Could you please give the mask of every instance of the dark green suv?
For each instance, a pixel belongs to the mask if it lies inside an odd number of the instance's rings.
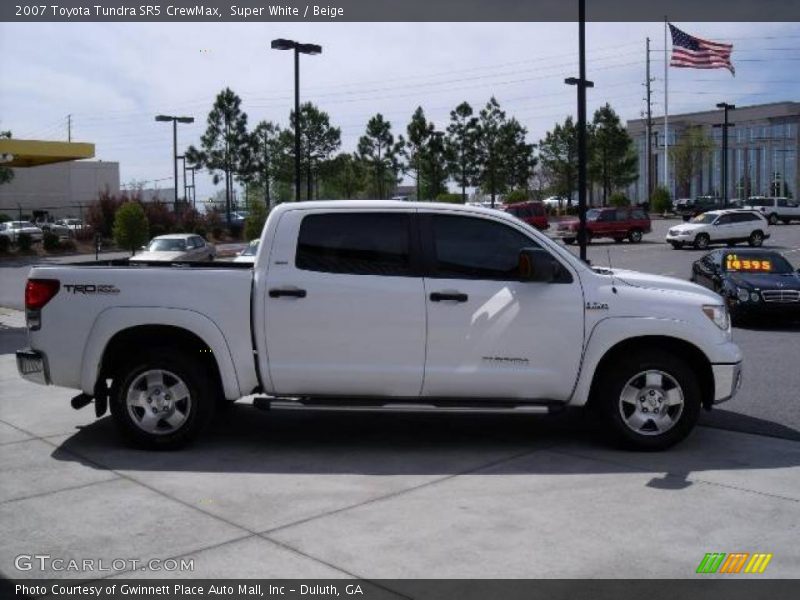
[[[726,208],[721,198],[710,196],[699,196],[692,199],[690,198],[678,200],[675,207],[675,212],[682,217],[684,221],[688,221],[692,218],[702,213],[712,210],[716,210]]]

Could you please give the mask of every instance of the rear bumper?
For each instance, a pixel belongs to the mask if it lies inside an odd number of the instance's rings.
[[[41,352],[30,349],[24,349],[16,352],[16,359],[18,372],[26,380],[42,385],[48,385],[50,382],[50,376],[46,356]]]
[[[718,404],[724,402],[733,398],[741,387],[742,381],[742,362],[732,364],[713,364],[712,369],[714,384],[714,396],[713,403]]]

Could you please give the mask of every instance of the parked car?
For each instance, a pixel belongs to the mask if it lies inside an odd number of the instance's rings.
[[[800,203],[785,197],[772,197],[754,196],[747,199],[745,208],[760,211],[768,220],[771,225],[775,225],[780,221],[787,225],[793,220],[800,220]]]
[[[216,255],[216,249],[214,245],[209,243],[200,236],[195,234],[171,234],[156,237],[143,249],[144,251],[130,258],[130,262],[162,261],[177,262],[200,261],[212,261]]]
[[[25,288],[29,348],[17,352],[18,370],[27,380],[79,389],[72,403],[77,409],[94,401],[95,414],[102,416],[109,405],[118,430],[137,445],[159,449],[186,445],[211,421],[217,403],[259,393],[255,407],[406,411],[459,411],[523,414],[546,413],[589,405],[605,418],[605,431],[634,448],[664,449],[689,435],[702,409],[734,397],[740,384],[742,353],[731,340],[727,309],[718,295],[688,281],[627,271],[591,268],[559,244],[505,212],[447,204],[361,200],[283,203],[269,213],[258,251],[257,267],[229,262],[204,265],[128,265],[125,260],[86,265],[34,265]]]
[[[541,231],[549,228],[549,222],[542,202],[534,201],[526,201],[505,206],[505,211],[510,214],[535,227]]]
[[[48,232],[58,236],[67,238],[72,237],[74,233],[73,230],[61,221],[54,221],[52,222],[45,222],[39,226],[43,232]]]
[[[679,249],[686,245],[690,245],[698,249],[704,249],[713,243],[725,243],[729,245],[746,242],[753,247],[760,247],[764,240],[770,238],[769,224],[763,216],[754,211],[734,209],[727,209],[706,212],[695,217],[690,222],[677,225],[669,229],[665,239],[675,249]]]
[[[720,294],[726,302],[732,317],[735,321],[741,321],[748,317],[759,315],[782,317],[800,317],[800,271],[796,271],[785,257],[776,252],[763,249],[718,249],[707,254],[693,263],[691,280],[700,284]]]
[[[557,196],[552,196],[546,198],[542,201],[545,206],[556,209],[561,209],[566,208],[568,202],[566,198]]]
[[[686,198],[678,200],[675,206],[675,213],[683,218],[685,222],[698,215],[711,210],[717,210],[726,208],[722,199],[714,196],[700,196],[693,198]]]
[[[33,223],[29,221],[8,221],[0,224],[0,236],[7,237],[13,243],[17,243],[18,239],[21,234],[28,234],[31,238],[33,242],[40,242],[43,237],[43,231]]]
[[[641,242],[643,235],[651,232],[651,221],[648,213],[642,207],[608,207],[589,209],[586,214],[587,243],[597,238],[610,238],[617,242],[621,242],[627,238],[632,244]],[[579,227],[579,221],[576,217],[557,223],[556,236],[562,239],[567,244],[573,244],[577,239]]]
[[[243,250],[234,258],[233,262],[254,264],[257,253],[260,240],[258,239],[253,239],[247,246],[244,250]]]
[[[64,218],[66,219],[57,220],[56,223],[67,227],[74,233],[75,233],[89,229],[91,228],[88,224],[84,224],[82,220],[77,218]]]

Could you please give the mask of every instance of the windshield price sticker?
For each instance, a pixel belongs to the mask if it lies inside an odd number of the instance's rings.
[[[771,260],[762,260],[740,259],[735,255],[728,255],[726,258],[726,269],[729,271],[742,271],[765,272],[770,272],[772,269],[772,264]]]

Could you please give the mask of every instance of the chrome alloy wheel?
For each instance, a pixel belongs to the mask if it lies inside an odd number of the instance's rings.
[[[640,435],[660,435],[672,429],[681,417],[684,407],[684,396],[681,387],[673,377],[661,370],[647,370],[637,374],[626,383],[621,392],[619,402],[619,410],[623,421],[629,429]]]
[[[133,422],[142,430],[150,434],[159,435],[173,433],[182,427],[189,416],[192,406],[192,400],[188,387],[177,375],[166,370],[152,369],[145,371],[135,378],[128,388],[126,399],[127,408]]]

